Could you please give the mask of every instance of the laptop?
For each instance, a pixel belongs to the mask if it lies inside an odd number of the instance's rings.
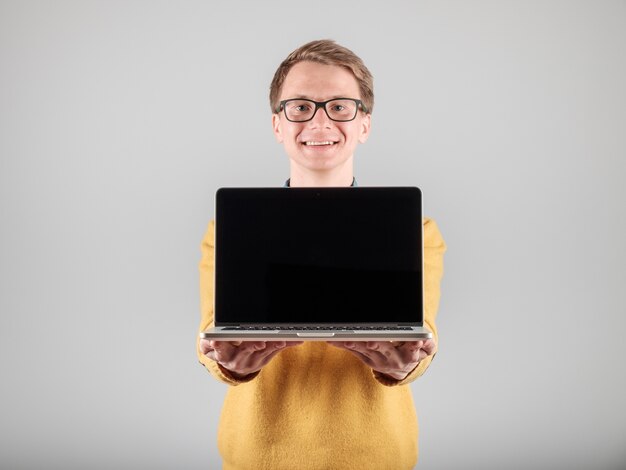
[[[202,338],[229,341],[415,341],[433,337],[423,326],[423,255],[422,194],[418,187],[325,187],[321,188],[219,188],[216,194],[215,241],[215,290],[214,303],[215,327],[199,334]]]

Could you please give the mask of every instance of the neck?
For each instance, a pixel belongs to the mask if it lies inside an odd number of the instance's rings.
[[[353,170],[352,157],[340,167],[329,170],[317,171],[313,171],[295,164],[291,161],[290,170],[290,187],[348,187],[352,185],[353,179]]]

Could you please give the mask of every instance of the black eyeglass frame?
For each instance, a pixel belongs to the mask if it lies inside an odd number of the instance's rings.
[[[318,102],[310,99],[302,98],[296,98],[280,101],[279,105],[275,111],[277,114],[283,111],[286,119],[291,122],[307,122],[313,119],[317,113],[318,109],[322,108],[330,120],[337,122],[349,122],[355,119],[358,113],[359,109],[366,113],[369,111],[361,100],[357,99],[339,97],[341,98],[335,98],[322,102]],[[330,102],[339,100],[346,100],[355,102],[357,106],[354,116],[350,119],[341,120],[332,118],[329,114],[326,105]],[[285,104],[291,101],[304,101],[312,103],[316,106],[312,115],[309,119],[296,121],[289,118],[285,110]]]

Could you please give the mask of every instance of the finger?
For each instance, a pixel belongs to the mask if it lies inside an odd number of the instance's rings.
[[[404,348],[400,348],[403,352],[402,356],[403,360],[407,363],[413,363],[418,362],[431,355],[436,351],[436,342],[431,339],[407,343]]]
[[[339,348],[349,350],[353,350],[359,347],[359,344],[363,344],[361,342],[357,341],[331,341],[327,343],[330,344]]]
[[[238,346],[233,346],[231,342],[223,341],[215,341],[215,357],[217,361],[225,367],[232,368],[232,364],[241,362],[241,359],[245,359],[251,352],[250,347],[243,345],[247,342],[243,342]]]
[[[266,357],[274,355],[284,349],[285,345],[285,341],[279,341],[273,342],[268,343],[264,349],[254,351],[250,358],[254,362],[258,362],[259,360],[263,361]]]
[[[421,349],[425,352],[427,356],[429,356],[436,352],[437,348],[437,345],[435,341],[431,339],[424,341]]]
[[[227,346],[235,347],[239,347],[242,343],[242,341],[226,341],[214,340],[210,340],[209,343],[213,349],[227,350]]]
[[[406,342],[401,346],[397,348],[398,351],[402,357],[415,356],[416,358],[422,346],[422,341],[412,341],[410,342]]]
[[[204,339],[200,339],[199,346],[199,348],[202,354],[206,356],[207,352],[211,351],[214,349],[211,345],[211,341]]]
[[[304,343],[304,341],[271,341],[273,342],[268,342],[268,344],[273,343],[271,344],[276,344],[280,343],[281,344],[280,349],[282,349],[286,348],[300,345]]]
[[[420,352],[423,345],[422,339],[417,341],[412,341],[406,342],[401,346],[396,349],[399,354],[400,362],[404,364],[413,364],[419,361]]]
[[[378,342],[367,342],[367,348],[372,351],[376,351],[385,357],[388,358],[398,357],[400,355],[399,350],[395,345],[391,342],[376,341]]]
[[[247,351],[245,352],[249,352],[251,353],[257,351],[266,349],[268,342],[262,341],[244,341],[240,347],[242,349]]]
[[[271,341],[267,342],[267,348],[271,348],[269,349],[275,348],[280,350],[296,346],[302,345],[305,341]]]
[[[419,349],[415,349],[417,345],[411,345],[407,343],[397,346],[390,342],[376,342],[376,345],[367,343],[369,353],[365,353],[373,362],[373,368],[384,373],[394,374],[407,368],[410,370],[418,363]]]
[[[376,364],[379,365],[385,364],[388,360],[388,356],[384,353],[387,352],[391,355],[392,353],[387,351],[395,349],[390,346],[384,344],[384,342],[355,342],[352,350],[357,352],[367,357]]]
[[[402,368],[408,367],[412,368],[421,360],[422,350],[414,346],[408,348],[404,348],[399,350],[399,363]]]
[[[366,343],[366,347],[370,350],[374,351],[378,351],[386,355],[389,355],[406,343],[396,343],[392,341],[371,341]]]
[[[211,340],[210,343],[212,348],[216,350],[217,351],[226,351],[230,350],[235,347],[230,343],[232,342],[224,341],[219,341]]]
[[[358,351],[362,353],[370,353],[378,351],[379,346],[377,342],[368,342],[356,341],[351,343],[349,347],[354,350]]]
[[[343,349],[348,349],[346,345],[349,342],[339,341],[326,341],[326,344],[331,346]]]
[[[273,344],[268,344],[266,348],[262,350],[255,351],[249,356],[247,366],[251,368],[256,370],[260,369],[266,365],[276,355],[285,348],[275,343],[282,343],[280,342],[270,342]]]
[[[254,355],[260,348],[265,348],[265,342],[259,342],[243,341],[240,346],[236,347],[231,346],[229,350],[217,355],[220,362],[224,366],[233,370],[239,370],[240,367],[248,365],[251,361],[250,357]]]
[[[218,362],[216,357],[215,356],[215,351],[213,350],[211,350],[206,353],[205,352],[205,356],[212,360],[216,362]]]
[[[431,339],[426,340],[421,340],[413,342],[406,343],[402,349],[407,349],[413,351],[417,351],[424,350],[429,354],[436,349],[436,343]]]

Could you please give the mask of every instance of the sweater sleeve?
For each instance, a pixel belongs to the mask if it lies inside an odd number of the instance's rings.
[[[198,333],[214,326],[214,253],[215,225],[213,219],[209,224],[201,245],[201,260],[199,265],[200,283],[200,296],[201,318]],[[247,376],[242,380],[234,378],[227,370],[203,354],[199,347],[200,339],[198,334],[196,337],[196,350],[199,361],[214,377],[223,382],[230,385],[236,385],[247,382],[255,378],[259,372]]]
[[[435,321],[438,309],[440,297],[440,285],[443,274],[443,256],[446,250],[446,245],[434,220],[426,218],[423,220],[424,254],[424,327],[431,331],[438,346],[438,333]],[[375,378],[381,383],[388,386],[403,385],[410,383],[425,373],[435,355],[424,358],[407,377],[400,381],[374,371],[373,372]]]

